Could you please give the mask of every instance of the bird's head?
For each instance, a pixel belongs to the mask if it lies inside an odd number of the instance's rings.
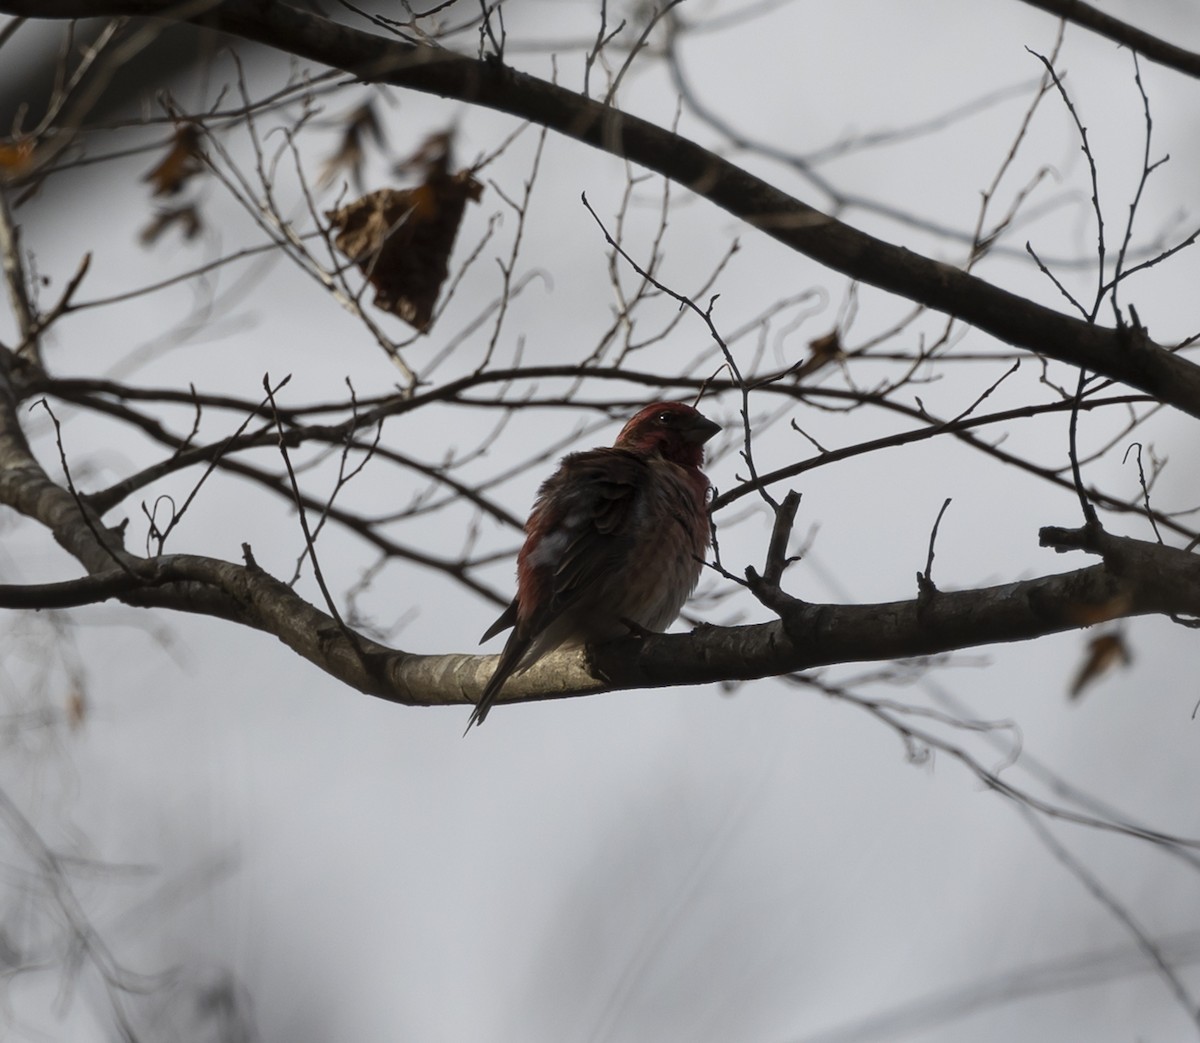
[[[687,404],[675,402],[658,402],[645,407],[628,421],[614,443],[615,447],[643,453],[656,453],[666,459],[682,466],[702,467],[704,456],[703,446],[721,427]]]

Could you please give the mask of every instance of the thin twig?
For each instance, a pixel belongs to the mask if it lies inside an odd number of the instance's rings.
[[[308,524],[305,506],[287,448],[283,426],[275,407],[275,390],[271,386],[268,373],[263,376],[263,387],[275,418],[278,435],[278,445],[286,469],[305,542],[313,568],[314,575],[324,598],[327,609],[352,647],[361,652],[358,636],[346,626],[326,583],[315,549],[314,540]],[[280,387],[290,378],[285,378]]]
[[[927,597],[938,592],[937,588],[932,579],[932,569],[935,553],[935,545],[941,521],[953,499],[948,497],[944,501],[937,515],[929,537],[927,559],[924,571],[917,574],[919,596]]]

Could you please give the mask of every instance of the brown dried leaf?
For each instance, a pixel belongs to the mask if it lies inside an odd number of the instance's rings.
[[[451,149],[453,141],[453,129],[449,129],[429,135],[415,152],[395,165],[394,172],[400,177],[416,171],[421,173],[426,182],[448,177],[451,164]]]
[[[335,246],[361,270],[376,290],[374,305],[401,318],[421,332],[428,331],[437,297],[448,274],[449,260],[467,201],[479,201],[483,187],[467,170],[451,175],[432,169],[424,184],[409,190],[378,190],[326,215],[336,232]]]
[[[85,692],[80,687],[74,687],[68,696],[66,706],[66,713],[68,724],[72,730],[77,730],[85,723],[88,713],[88,703]]]
[[[22,140],[0,142],[0,175],[16,175],[22,173],[30,164],[34,151],[34,141],[30,137]]]
[[[342,140],[338,148],[325,163],[318,182],[318,187],[325,188],[332,184],[341,170],[345,171],[361,193],[362,187],[362,168],[365,156],[365,145],[367,138],[373,139],[377,145],[384,145],[383,132],[372,103],[368,102],[353,110],[347,118]]]
[[[197,123],[185,122],[177,127],[170,149],[161,162],[144,176],[143,180],[154,185],[154,196],[168,196],[178,194],[191,178],[202,171],[201,129]]]
[[[833,360],[839,358],[843,355],[843,349],[840,338],[840,331],[835,328],[828,333],[809,342],[812,359]]]
[[[1087,654],[1077,673],[1069,693],[1071,699],[1079,698],[1083,690],[1118,665],[1127,666],[1132,662],[1132,655],[1124,639],[1122,632],[1118,630],[1096,636],[1090,641]]]
[[[793,379],[799,380],[832,362],[838,361],[844,357],[844,353],[840,338],[840,331],[836,327],[828,333],[809,342],[810,356],[792,370]]]
[[[152,245],[172,226],[179,225],[186,241],[191,241],[199,234],[203,227],[203,223],[195,204],[187,204],[177,207],[166,207],[158,209],[154,218],[139,232],[139,241],[146,246]]]

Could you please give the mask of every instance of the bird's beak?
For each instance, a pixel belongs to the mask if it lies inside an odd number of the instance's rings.
[[[682,433],[688,442],[696,444],[703,444],[713,437],[717,432],[721,430],[721,426],[701,415],[697,414],[691,420],[688,426]]]

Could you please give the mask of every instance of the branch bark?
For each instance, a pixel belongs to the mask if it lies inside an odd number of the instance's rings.
[[[1023,0],[1029,5],[1091,30],[1117,43],[1128,47],[1149,60],[1193,77],[1200,77],[1200,54],[1179,47],[1103,12],[1080,0]]]
[[[701,627],[688,634],[627,638],[586,650],[553,654],[507,684],[500,702],[522,702],[626,689],[675,686],[775,676],[839,663],[882,661],[943,653],[965,648],[1033,639],[1119,617],[1153,613],[1200,617],[1200,557],[1174,548],[1090,531],[1047,528],[1041,542],[1062,550],[1085,549],[1103,555],[1105,562],[1072,572],[974,590],[932,593],[906,601],[868,605],[812,604],[784,597],[776,599],[777,620],[739,627]],[[0,605],[26,607],[41,593],[48,608],[67,588],[120,598],[127,604],[216,615],[269,633],[334,678],[366,694],[411,707],[473,703],[495,667],[496,656],[414,654],[391,649],[360,635],[349,635],[331,617],[258,568],[190,555],[170,555],[148,561],[133,559],[130,571],[142,585],[134,590],[128,578],[110,569],[86,583],[30,587],[14,597],[14,588],[0,588]]]

